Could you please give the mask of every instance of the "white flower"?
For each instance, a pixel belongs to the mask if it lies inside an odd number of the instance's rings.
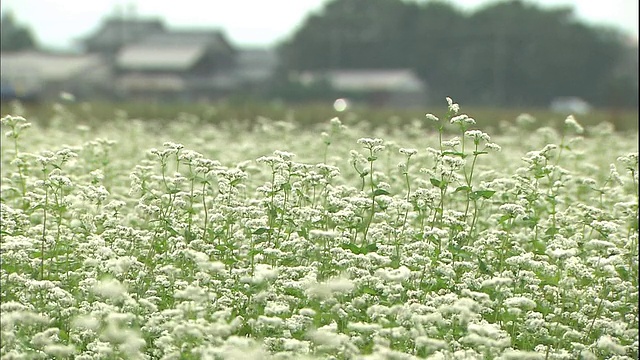
[[[119,282],[118,280],[114,279],[106,279],[96,283],[93,287],[93,292],[97,295],[112,299],[117,299],[121,298],[125,296],[127,291],[126,287]]]
[[[465,120],[469,117],[465,114],[460,114],[462,115],[458,115],[451,118],[450,123],[453,124],[459,124],[465,122]]]
[[[427,119],[434,122],[438,122],[439,120],[440,119],[433,114],[429,113],[428,113],[425,115]]]
[[[569,115],[565,120],[565,124],[571,129],[575,131],[578,135],[584,132],[584,128],[577,122],[573,115]]]
[[[448,104],[448,110],[456,114],[458,113],[460,108],[458,104],[453,102],[453,101],[450,97],[446,97],[446,100]]]
[[[399,151],[400,153],[410,157],[411,156],[417,154],[417,149],[409,148],[400,148]]]
[[[604,334],[600,337],[596,343],[596,347],[606,352],[615,354],[620,355],[624,355],[626,352],[626,348],[618,343],[609,335]]]

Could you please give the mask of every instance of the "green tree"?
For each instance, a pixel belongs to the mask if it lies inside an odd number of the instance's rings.
[[[589,27],[575,19],[571,8],[560,8],[544,10],[534,5],[520,1],[509,1],[492,4],[474,13],[468,21],[464,56],[474,60],[460,70],[460,75],[469,82],[463,91],[464,97],[474,98],[482,102],[505,106],[546,105],[556,96],[580,96],[593,103],[602,103],[602,88],[611,74],[611,70],[622,55],[622,46],[617,31]]]
[[[0,51],[17,51],[35,48],[36,44],[30,29],[20,25],[15,20],[14,16],[11,12],[7,12],[2,15],[0,22]]]
[[[627,75],[619,70],[628,54],[620,33],[612,29],[590,27],[576,19],[571,7],[544,9],[527,1],[513,0],[493,2],[472,13],[464,13],[446,1],[360,0],[334,0],[327,3],[323,10],[309,17],[290,39],[279,47],[283,68],[281,74],[287,74],[291,70],[314,70],[343,68],[411,68],[427,83],[433,97],[451,96],[464,103],[498,106],[547,106],[553,98],[561,96],[579,96],[595,105],[632,104],[631,96],[637,97],[637,88]]]
[[[321,13],[311,15],[289,41],[281,46],[280,50],[285,67],[292,70],[311,70],[345,68],[393,68],[410,66],[414,55],[412,39],[416,36],[415,31],[418,19],[418,6],[414,3],[409,3],[397,0],[334,0],[327,3]]]

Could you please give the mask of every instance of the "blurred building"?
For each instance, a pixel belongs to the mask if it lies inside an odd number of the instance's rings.
[[[129,98],[155,98],[188,100],[205,99],[213,99],[223,96],[236,88],[238,80],[229,75],[235,68],[236,51],[226,40],[221,32],[213,30],[193,31],[184,31],[164,32],[149,36],[143,39],[121,47],[114,59],[114,68],[116,75],[116,87],[119,96]]]
[[[222,31],[215,29],[168,29],[161,20],[117,17],[106,19],[94,33],[80,40],[83,54],[57,54],[39,51],[30,51],[0,54],[2,66],[2,99],[16,98],[23,99],[57,99],[60,92],[72,93],[77,99],[92,99],[99,98],[127,100],[136,99],[145,100],[182,101],[212,100],[226,97],[238,92],[256,93],[265,90],[277,64],[275,53],[268,49],[238,49],[229,43]]]
[[[335,92],[337,96],[348,98],[356,102],[361,102],[375,106],[409,107],[414,106],[424,106],[428,99],[428,87],[411,69],[375,69],[373,70],[333,70],[317,72],[304,72],[299,75],[299,80],[304,84],[310,85],[321,82],[327,82]]]
[[[113,77],[110,65],[102,56],[91,54],[64,54],[39,51],[23,51],[17,52],[2,53],[0,57],[0,72],[2,80],[2,96],[3,100],[15,98],[25,100],[36,100],[57,98],[61,92],[73,93],[85,99],[108,96],[112,90],[110,84]]]

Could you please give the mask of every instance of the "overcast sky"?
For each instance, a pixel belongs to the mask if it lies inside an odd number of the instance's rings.
[[[70,48],[74,43],[74,39],[85,37],[95,31],[104,17],[113,14],[117,8],[124,9],[134,9],[136,16],[147,17],[154,16],[163,18],[166,24],[171,27],[213,27],[222,29],[233,44],[240,45],[272,45],[288,37],[304,20],[309,13],[321,9],[326,0],[208,0],[149,0],[145,1],[101,0],[1,0],[0,6],[3,13],[7,10],[11,10],[19,23],[30,26],[40,44],[55,48]],[[636,39],[638,38],[638,0],[528,0],[542,6],[570,5],[574,7],[577,17],[587,22],[618,27]],[[473,10],[492,1],[482,0],[448,0],[452,3],[466,10]]]

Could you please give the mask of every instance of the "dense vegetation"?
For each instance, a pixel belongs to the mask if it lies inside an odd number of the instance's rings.
[[[505,359],[638,359],[638,133],[616,133],[608,122],[585,127],[569,116],[558,129],[539,125],[531,115],[521,115],[498,136],[484,132],[483,118],[472,119],[449,99],[446,110],[437,114],[416,114],[417,121],[376,127],[354,113],[303,128],[293,118],[215,123],[186,112],[161,123],[136,120],[118,111],[109,122],[91,122],[91,113],[73,113],[60,104],[44,127],[19,116],[2,117],[2,153],[0,309],[2,313],[0,356],[7,359]]]
[[[308,17],[304,23],[281,48],[284,74],[296,70],[411,68],[416,71],[428,85],[435,100],[454,93],[464,104],[509,107],[547,106],[553,98],[560,96],[578,96],[597,106],[638,107],[638,50],[617,30],[590,26],[577,20],[571,7],[544,8],[527,1],[495,1],[473,12],[464,12],[449,2],[438,1],[362,0],[332,0],[319,12]]]

